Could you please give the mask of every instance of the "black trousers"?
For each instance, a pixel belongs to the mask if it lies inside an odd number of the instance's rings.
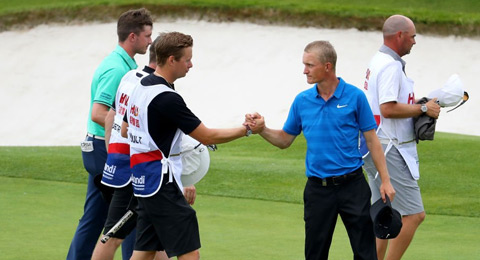
[[[377,260],[375,238],[373,231],[373,225],[370,216],[370,202],[371,192],[367,182],[360,168],[358,174],[351,175],[347,180],[340,182],[324,182],[320,179],[309,178],[304,189],[304,210],[305,232],[305,256],[306,260],[324,260],[328,259],[329,250],[337,220],[337,216],[340,215],[347,231],[349,237],[352,250],[354,254],[354,259],[360,259]]]

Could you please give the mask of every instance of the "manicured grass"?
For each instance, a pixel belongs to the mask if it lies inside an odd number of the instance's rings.
[[[221,144],[216,152],[212,152],[210,171],[204,179],[196,185],[199,195],[195,207],[198,215],[203,246],[201,252],[203,259],[303,259],[303,217],[302,194],[305,181],[304,171],[305,139],[300,135],[289,149],[281,150],[271,146],[257,135],[225,144]],[[61,259],[65,257],[78,220],[81,216],[86,187],[86,173],[82,166],[81,155],[78,147],[0,147],[0,220],[0,251],[4,259]],[[420,143],[421,176],[420,183],[428,217],[417,232],[414,242],[405,255],[405,259],[473,259],[480,254],[477,241],[474,236],[480,232],[479,181],[477,177],[480,145],[480,137],[441,133],[437,133],[434,141],[427,141]],[[331,249],[331,259],[351,259],[351,252],[347,236],[342,224],[339,221]]]
[[[197,212],[202,242],[201,258],[211,260],[277,259],[298,260],[303,259],[303,206],[295,203],[275,202],[251,199],[243,199],[205,195],[199,195],[194,206]],[[30,259],[42,260],[47,259],[65,259],[78,220],[81,215],[86,186],[85,184],[37,180],[21,178],[0,177],[0,220],[0,251],[4,260]],[[412,245],[406,253],[403,259],[469,260],[476,259],[480,253],[476,236],[480,231],[480,218],[452,216],[430,215],[418,230]],[[335,260],[353,259],[345,229],[339,219],[330,251],[330,259]],[[115,259],[120,260],[121,256],[118,252]]]
[[[80,147],[57,147],[53,146],[49,147],[7,147],[0,147],[1,154],[0,163],[3,169],[1,171],[0,176],[6,176],[44,180],[67,181],[67,182],[86,183],[87,177],[87,173],[83,168],[82,156]]]
[[[83,203],[85,198],[86,184],[63,183],[30,179],[0,177],[0,245],[1,259],[9,260],[20,259],[65,259],[71,241],[83,209]]]
[[[56,22],[65,23],[73,20],[90,21],[94,20],[105,21],[115,21],[120,13],[130,8],[147,7],[157,17],[178,17],[224,21],[240,20],[244,21],[318,27],[355,28],[365,30],[380,29],[385,18],[397,12],[409,16],[416,22],[418,31],[425,33],[468,35],[480,36],[480,2],[476,0],[457,0],[453,5],[451,1],[443,0],[407,0],[403,1],[387,0],[354,1],[350,0],[329,1],[323,0],[305,0],[301,1],[293,0],[233,0],[229,1],[217,0],[146,0],[142,1],[134,0],[58,0],[54,1],[36,0],[10,1],[1,0],[0,9],[0,30],[5,30],[16,24],[26,24],[31,26],[36,24],[48,22]]]
[[[480,217],[480,201],[479,197],[480,193],[479,189],[480,185],[479,173],[478,169],[480,160],[480,141],[479,137],[453,134],[436,133],[434,141],[422,141],[418,147],[420,159],[420,167],[421,177],[419,181],[427,213],[446,215],[456,215],[463,216]]]
[[[198,183],[197,187],[200,194],[284,202],[301,204],[303,188],[306,180],[304,173],[305,169],[304,165],[306,145],[304,137],[300,135],[290,148],[282,150],[272,146],[257,135],[248,138],[244,138],[225,144],[221,144],[216,152],[211,152],[211,163],[209,172],[202,182]],[[427,213],[432,214],[451,215],[473,217],[480,217],[479,189],[480,183],[478,176],[478,163],[480,159],[480,137],[441,133],[436,133],[435,140],[421,142],[419,146],[420,166],[421,177],[419,182],[421,187]],[[86,183],[87,174],[83,167],[80,149],[76,147],[0,147],[0,176],[69,182],[80,183]]]

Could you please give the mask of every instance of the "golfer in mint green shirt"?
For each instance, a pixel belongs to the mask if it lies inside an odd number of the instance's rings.
[[[93,252],[104,226],[108,211],[108,196],[111,196],[111,191],[105,192],[100,183],[107,156],[105,141],[105,118],[114,100],[118,86],[123,76],[129,71],[138,67],[133,57],[138,53],[144,55],[152,41],[151,38],[153,21],[148,10],[143,8],[127,11],[120,16],[117,23],[118,46],[106,57],[97,68],[94,74],[91,86],[91,96],[87,127],[87,136],[81,144],[84,167],[88,173],[88,183],[83,215],[80,219],[67,256],[67,260],[92,259]],[[133,233],[132,237],[128,236],[122,243],[122,259],[129,259],[132,253],[135,238]],[[103,259],[108,259],[106,247],[102,244],[98,248],[99,252],[95,252],[93,260],[97,258],[95,254],[102,255]],[[114,250],[111,254],[113,259]]]
[[[113,104],[118,86],[123,76],[129,71],[138,67],[134,59],[118,44],[114,51],[104,59],[95,72],[93,78],[91,85],[91,98],[90,109],[88,117],[87,131],[90,135],[105,137],[105,131],[104,126],[92,121],[92,109],[95,104],[101,104],[106,106],[109,108]]]

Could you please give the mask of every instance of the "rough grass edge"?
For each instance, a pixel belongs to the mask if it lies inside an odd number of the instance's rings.
[[[271,8],[262,8],[254,7],[248,8],[214,7],[175,5],[164,5],[146,4],[142,6],[151,11],[154,20],[179,19],[199,20],[211,22],[246,22],[264,25],[280,25],[300,27],[327,28],[333,28],[348,29],[353,28],[363,31],[379,31],[386,17],[381,14],[367,17],[360,17],[353,15],[342,15],[310,11],[290,11]],[[97,22],[104,23],[116,21],[121,13],[129,9],[140,8],[138,4],[120,5],[73,6],[58,8],[21,11],[0,15],[0,31],[29,29],[42,24],[60,24],[67,25]],[[480,25],[474,23],[438,22],[412,17],[416,24],[418,33],[445,36],[451,35],[469,37],[480,37]]]

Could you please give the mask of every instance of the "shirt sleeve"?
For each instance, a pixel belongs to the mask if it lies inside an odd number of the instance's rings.
[[[378,76],[377,81],[377,85],[379,97],[379,104],[381,104],[394,101],[398,101],[398,97],[401,84],[401,79],[403,71],[402,70],[402,66],[400,62],[394,61],[387,65]]]
[[[300,134],[302,130],[302,126],[301,117],[299,116],[298,105],[299,101],[300,103],[299,96],[297,96],[291,106],[289,112],[287,119],[283,127],[283,131],[291,135],[295,135],[296,136]]]
[[[100,76],[98,84],[97,89],[93,102],[103,104],[110,107],[115,100],[115,95],[121,80],[125,73],[121,70],[117,68],[114,68],[107,71]]]
[[[358,117],[359,127],[360,131],[365,132],[376,128],[377,127],[375,119],[372,111],[370,107],[367,99],[365,94],[361,91],[360,90],[358,96],[357,101]]]
[[[187,106],[185,102],[181,96],[177,93],[173,92],[165,92],[160,94],[152,100],[150,106],[161,113],[161,116],[165,117],[168,121],[173,122],[180,129],[186,134],[190,134],[194,130],[200,125],[201,121]]]

